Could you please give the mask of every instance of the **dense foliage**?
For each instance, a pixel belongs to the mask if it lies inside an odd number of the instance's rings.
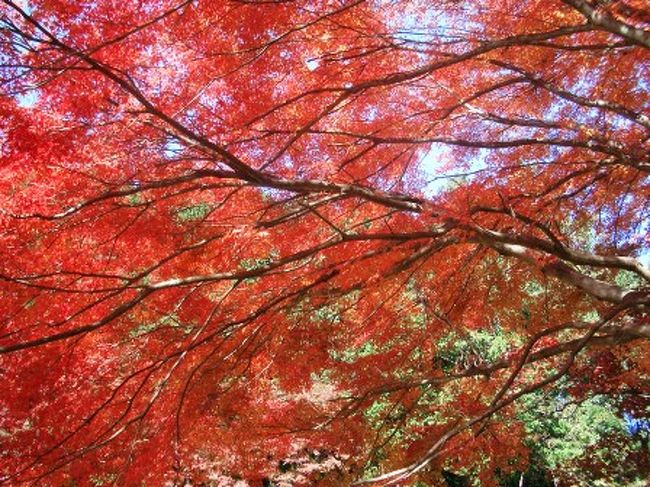
[[[650,10],[645,0],[436,0],[1,0],[0,11],[0,481],[12,485],[323,485],[642,486],[647,478],[650,404],[649,289]]]

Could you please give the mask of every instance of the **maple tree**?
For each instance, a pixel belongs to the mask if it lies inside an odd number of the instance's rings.
[[[531,422],[520,411],[553,406],[560,386],[565,402],[592,404],[600,397],[634,419],[648,414],[650,348],[648,242],[648,174],[650,170],[650,13],[644,0],[584,1],[195,0],[117,1],[3,0],[0,9],[0,212],[2,324],[0,330],[0,479],[8,484],[161,485],[262,483],[266,485],[357,484],[441,485],[450,475],[470,472],[483,486],[529,466]]]

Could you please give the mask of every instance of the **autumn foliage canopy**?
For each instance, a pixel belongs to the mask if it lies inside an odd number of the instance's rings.
[[[523,411],[538,411],[543,401],[577,404],[605,397],[617,417],[639,422],[647,415],[650,390],[649,252],[650,92],[650,13],[646,1],[526,0],[472,1],[432,0],[1,0],[0,11],[0,484],[29,485],[442,485],[455,475],[489,487],[531,467],[535,440]],[[624,461],[639,473],[644,461],[633,455]],[[624,433],[592,448],[627,442]],[[579,468],[606,469],[606,463],[593,460]]]

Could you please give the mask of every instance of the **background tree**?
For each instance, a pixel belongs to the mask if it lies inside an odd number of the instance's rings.
[[[161,484],[262,482],[269,485],[310,483],[507,483],[546,468],[558,482],[642,482],[647,468],[648,360],[648,218],[650,33],[647,5],[642,1],[501,1],[497,2],[352,0],[109,1],[2,0],[0,27],[1,293],[0,369],[4,385],[0,403],[0,472],[5,483]],[[599,417],[607,424],[566,444],[571,453],[548,453],[545,433],[563,424],[566,407],[580,410],[585,426]]]

